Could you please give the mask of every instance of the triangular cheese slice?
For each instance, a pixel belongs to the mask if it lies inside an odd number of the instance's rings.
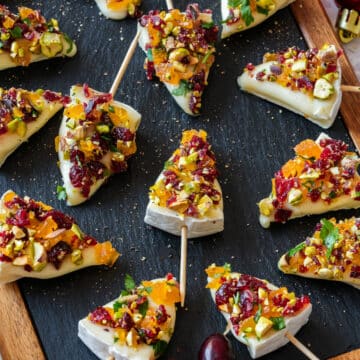
[[[111,95],[97,92],[86,85],[71,86],[71,102],[66,105],[59,133],[59,137],[56,142],[60,163],[60,170],[62,174],[68,205],[77,205],[89,199],[112,174],[127,171],[127,159],[136,152],[136,132],[140,123],[141,115],[131,107],[117,101],[113,101]]]
[[[4,163],[7,157],[32,135],[39,130],[63,107],[63,102],[67,100],[59,93],[48,91],[38,90],[34,92],[21,89],[12,88],[8,90],[0,88],[0,167]]]
[[[221,36],[223,39],[234,34],[254,27],[267,19],[281,9],[295,1],[296,0],[244,0],[240,1],[228,0],[221,0],[221,9],[223,25]]]
[[[183,111],[190,115],[199,115],[201,106],[201,98],[209,75],[210,69],[215,59],[215,49],[214,44],[217,37],[218,28],[213,23],[211,10],[201,12],[197,4],[188,5],[185,14],[176,9],[168,11],[156,11],[142,17],[138,26],[140,33],[139,44],[147,55],[145,66],[147,77],[150,81],[156,75],[165,85]]]
[[[306,296],[296,297],[293,292],[288,292],[286,287],[279,288],[265,280],[248,275],[232,272],[228,263],[221,267],[214,264],[205,269],[209,279],[207,286],[210,290],[212,298],[218,309],[223,315],[228,323],[235,338],[247,346],[252,358],[257,358],[276,350],[289,342],[285,334],[290,333],[294,335],[307,323],[312,310],[310,299]]]
[[[359,249],[360,249],[358,237],[360,233],[360,219],[354,217],[337,222],[335,218],[328,219],[322,219],[316,227],[315,232],[303,242],[294,247],[281,257],[278,264],[279,269],[285,273],[297,275],[309,278],[332,280],[346,283],[360,289],[360,262]]]
[[[360,159],[356,153],[348,151],[348,145],[342,141],[333,139],[322,133],[316,141],[308,139],[301,142],[294,148],[296,156],[290,160],[277,172],[272,180],[272,191],[269,197],[262,199],[258,204],[260,212],[260,223],[265,228],[269,227],[271,222],[286,222],[287,220],[308,215],[320,214],[335,210],[360,208],[360,177],[357,171]]]
[[[223,203],[221,188],[217,180],[218,173],[216,169],[215,157],[207,140],[207,133],[202,130],[186,130],[183,134],[180,146],[164,165],[164,169],[150,190],[149,196],[150,200],[146,210],[145,222],[153,226],[175,235],[180,235],[182,226],[188,226],[188,238],[200,237],[223,231],[224,226]]]
[[[0,200],[0,284],[11,282],[23,277],[45,279],[57,277],[92,265],[105,265],[112,266],[119,255],[110,242],[100,243],[90,236],[85,234],[71,217],[41,202],[26,197],[22,198],[12,191],[7,191]]]
[[[27,66],[31,63],[40,61],[55,57],[71,57],[75,55],[77,51],[75,43],[64,33],[60,31],[58,23],[54,18],[48,21],[41,15],[40,10],[35,10],[25,7],[18,7],[19,14],[12,13],[5,5],[0,5],[0,27],[1,37],[0,70],[20,66]]]
[[[141,0],[95,0],[100,10],[105,17],[116,20],[120,20],[126,18],[127,16],[136,17],[137,13],[138,13],[138,9],[141,3]]]
[[[264,55],[263,63],[256,66],[250,63],[245,67],[244,72],[238,79],[239,86],[243,90],[288,109],[302,116],[323,128],[329,128],[333,123],[340,107],[342,95],[341,90],[341,69],[338,59],[341,53],[337,51],[334,45],[324,45],[321,50],[311,49],[304,51],[293,47],[277,53],[268,53]]]
[[[120,297],[103,306],[98,307],[85,318],[79,322],[78,335],[88,348],[100,359],[150,360],[155,359],[163,354],[175,329],[176,309],[175,303],[180,302],[179,285],[169,273],[165,278],[155,279],[151,281],[143,281],[141,285],[135,288],[135,284],[132,278],[127,274],[125,281],[126,290],[122,291]]]

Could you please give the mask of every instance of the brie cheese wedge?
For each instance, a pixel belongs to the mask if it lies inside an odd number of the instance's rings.
[[[67,205],[73,206],[82,203],[91,197],[113,173],[121,172],[127,169],[127,160],[136,150],[135,135],[141,120],[141,115],[131,107],[118,101],[113,101],[111,95],[98,92],[85,86],[75,85],[70,88],[71,103],[66,105],[62,122],[59,131],[58,148],[59,164],[67,197]],[[89,170],[84,174],[83,169]]]
[[[213,300],[230,326],[231,332],[236,339],[247,346],[251,357],[256,358],[263,356],[280,348],[290,342],[284,334],[289,333],[294,335],[307,323],[312,310],[312,306],[308,297],[304,296],[297,298],[294,293],[289,293],[285,287],[279,288],[265,280],[230,271],[228,264],[223,267],[219,267],[213,264],[206,271],[208,275],[208,286]],[[281,307],[276,301],[281,299]],[[222,291],[225,287],[229,291]],[[256,297],[257,302],[253,302]]]
[[[78,335],[84,343],[99,359],[104,360],[111,358],[115,360],[152,360],[161,356],[170,340],[175,328],[176,314],[176,302],[180,301],[177,281],[173,279],[162,278],[144,282],[147,286],[141,285],[122,296],[101,307],[99,307],[85,318],[79,321],[78,330]],[[150,287],[152,291],[148,293]]]
[[[5,115],[0,121],[0,153],[0,168],[9,156],[23,143],[27,141],[30,137],[44,126],[63,106],[62,102],[63,98],[61,94],[48,91],[39,90],[35,92],[19,89],[12,88],[8,90],[0,89],[0,109]]]

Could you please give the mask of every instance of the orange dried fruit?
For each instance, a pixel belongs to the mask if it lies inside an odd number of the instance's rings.
[[[319,158],[322,151],[319,145],[314,141],[310,139],[306,139],[295,146],[294,150],[295,150],[296,155],[300,156],[306,159],[310,159],[312,158],[317,159]]]
[[[282,168],[282,173],[285,178],[289,178],[299,176],[302,172],[304,168],[305,162],[303,159],[299,158],[295,158],[288,161]]]

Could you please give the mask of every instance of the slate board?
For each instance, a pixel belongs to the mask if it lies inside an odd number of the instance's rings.
[[[277,260],[282,253],[303,240],[320,220],[319,216],[291,221],[285,225],[276,225],[267,230],[260,228],[256,203],[270,192],[272,175],[293,153],[291,148],[304,138],[316,138],[321,129],[298,116],[255,97],[240,92],[235,80],[247,62],[259,63],[265,51],[285,48],[290,45],[305,46],[302,36],[289,9],[284,9],[262,25],[217,44],[218,54],[203,100],[203,114],[195,119],[181,113],[162,84],[146,81],[143,69],[144,54],[138,49],[116,97],[137,109],[143,116],[137,139],[138,151],[131,161],[129,172],[113,177],[89,202],[72,209],[56,199],[55,190],[61,180],[53,144],[61,119],[61,112],[9,158],[0,171],[0,193],[10,188],[22,195],[28,194],[74,216],[82,227],[101,241],[110,239],[123,255],[113,269],[91,268],[49,281],[21,280],[19,284],[48,359],[55,360],[96,359],[77,337],[77,322],[95,307],[116,297],[122,287],[125,273],[129,273],[137,280],[156,278],[170,272],[178,276],[180,240],[143,224],[148,189],[162,169],[163,163],[177,146],[183,129],[202,128],[207,131],[217,157],[225,205],[225,232],[190,242],[188,250],[188,289],[185,309],[178,310],[176,331],[163,359],[195,359],[202,341],[211,333],[224,331],[225,323],[221,314],[217,312],[205,287],[206,281],[204,270],[209,264],[230,262],[234,270],[265,278],[277,285],[285,285],[298,294],[310,294],[314,307],[310,320],[297,337],[322,359],[360,347],[360,332],[359,291],[345,285],[281,275],[276,266]],[[98,90],[107,91],[136,30],[135,20],[116,22],[101,18],[93,0],[2,1],[13,9],[20,4],[40,8],[46,17],[57,17],[64,31],[76,39],[79,51],[74,59],[57,59],[32,65],[28,68],[0,72],[1,87],[48,88],[66,93],[72,84],[86,82]],[[263,358],[273,360],[286,359],[299,360],[305,358],[291,344]],[[328,133],[333,137],[350,141],[342,121],[339,117]],[[250,359],[246,347],[230,337],[238,359]],[[165,1],[144,0],[143,11],[165,6]],[[216,20],[220,20],[220,3],[212,0],[211,7],[215,12]],[[339,218],[356,215],[356,210],[333,213]],[[175,1],[175,6],[184,9],[186,1]],[[209,2],[203,0],[198,2],[209,7]],[[15,333],[21,336],[21,329],[14,329]]]

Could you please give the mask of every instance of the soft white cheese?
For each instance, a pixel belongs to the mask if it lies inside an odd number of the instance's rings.
[[[290,317],[284,317],[286,327],[284,329],[277,331],[273,329],[267,331],[264,337],[259,340],[255,337],[242,338],[244,334],[236,334],[232,326],[231,325],[231,330],[235,338],[247,346],[251,357],[254,359],[265,355],[276,350],[285,345],[289,342],[288,338],[284,335],[288,332],[294,335],[307,323],[312,310],[312,305],[308,304],[298,315]],[[276,286],[266,281],[268,288],[272,290],[279,289]],[[230,314],[223,312],[222,313],[228,324],[230,321]],[[210,289],[211,295],[214,302],[215,302],[215,296],[216,292],[214,289]],[[240,276],[240,274],[233,273],[231,274]],[[208,277],[208,281],[209,283],[212,279]]]
[[[341,88],[341,71],[339,71],[339,78],[334,83],[334,94],[328,99],[324,100],[315,98],[299,91],[293,91],[275,82],[267,81],[262,81],[256,80],[255,74],[260,71],[265,71],[266,74],[270,74],[270,68],[274,61],[270,61],[256,66],[254,70],[250,71],[244,71],[242,75],[238,79],[238,84],[241,89],[292,111],[303,116],[314,123],[325,129],[329,128],[334,122],[340,107],[342,97]],[[337,67],[340,69],[340,65]]]
[[[63,106],[61,101],[56,101],[52,102],[44,100],[44,104],[43,109],[37,119],[33,121],[27,123],[27,130],[25,136],[21,137],[16,132],[12,133],[9,130],[7,133],[0,136],[0,167],[1,167],[9,155],[13,153],[20,145],[28,140],[32,135],[43,127]],[[0,65],[2,60],[0,54]]]
[[[103,326],[93,323],[87,317],[79,321],[78,328],[78,335],[87,347],[101,360],[107,360],[112,357],[116,360],[151,360],[155,359],[154,348],[150,345],[142,344],[135,347],[131,347],[114,342],[115,332],[113,328]],[[164,330],[164,336],[162,340],[169,342],[175,326],[176,316],[176,309],[175,305],[165,305],[166,311],[171,317],[168,330]],[[149,308],[157,308],[158,305],[148,296]],[[118,298],[103,306],[112,308],[114,302],[118,300]],[[163,282],[163,279],[156,279],[152,281],[162,280]]]
[[[92,196],[101,186],[105,182],[109,176],[106,177],[95,182],[90,188],[89,198],[85,198],[81,193],[80,189],[73,186],[70,180],[69,174],[72,164],[69,159],[64,159],[64,154],[61,148],[61,142],[60,140],[58,155],[59,156],[60,168],[67,196],[67,205],[74,206],[84,202]],[[141,115],[131,107],[118,101],[114,101],[110,102],[115,106],[123,108],[127,111],[129,119],[129,128],[134,134],[137,130],[141,120]],[[84,96],[83,86],[72,86],[70,90],[71,97],[74,102],[77,98],[81,102],[88,102],[88,99]],[[60,126],[59,133],[60,138],[66,138],[67,133],[73,131],[66,126],[66,116],[63,116],[62,122]],[[102,93],[91,90],[98,94]]]
[[[128,12],[126,8],[122,10],[112,10],[108,8],[107,4],[107,0],[95,0],[100,10],[103,14],[105,17],[116,20],[120,20],[126,18],[128,14]]]
[[[221,188],[217,180],[215,180],[214,185],[215,189],[221,193],[221,200],[219,204],[208,211],[208,213],[202,218],[197,218],[181,215],[176,211],[156,205],[151,201],[148,204],[144,220],[148,224],[155,227],[172,234],[180,236],[182,227],[187,225],[188,231],[188,238],[195,238],[209,235],[223,231],[224,227],[223,201],[222,197]]]
[[[273,9],[269,11],[267,15],[257,12],[252,13],[254,20],[249,26],[246,26],[245,22],[243,21],[231,24],[224,23],[222,29],[221,38],[223,39],[232,35],[239,32],[249,29],[256,26],[274,14],[279,10],[285,7],[296,0],[274,0],[275,5]],[[221,6],[222,20],[225,21],[230,17],[230,10],[228,6],[228,0],[221,0]]]
[[[70,49],[71,45],[62,37],[62,41],[63,49],[61,52],[54,56],[55,57],[74,57],[77,52],[77,48],[75,42],[72,42],[72,48],[70,52],[68,53],[66,52]],[[0,71],[6,69],[15,67],[20,66],[14,62],[10,56],[10,54],[6,52],[3,52],[0,56]],[[42,54],[31,54],[31,59],[30,63],[32,63],[50,59],[52,59]]]

